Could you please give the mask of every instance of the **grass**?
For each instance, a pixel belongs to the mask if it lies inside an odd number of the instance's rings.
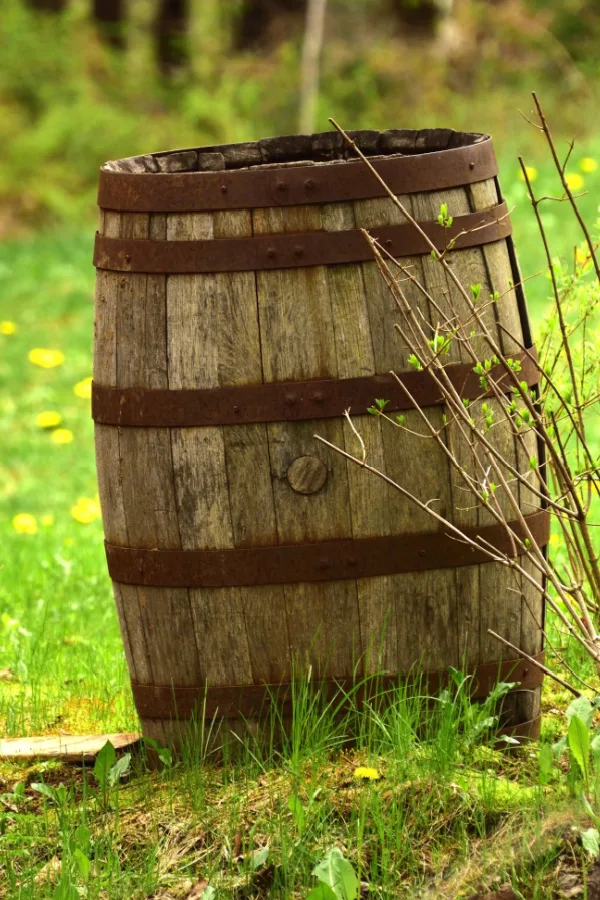
[[[557,855],[580,868],[582,861],[575,836],[568,840],[567,829],[580,822],[562,787],[552,787],[552,816],[548,815],[549,790],[537,778],[537,754],[532,750],[516,758],[475,743],[490,708],[480,707],[473,719],[471,707],[456,692],[431,704],[400,691],[385,715],[375,708],[349,711],[341,723],[331,707],[314,702],[307,683],[301,683],[294,730],[279,752],[264,752],[250,744],[238,750],[233,760],[217,765],[203,755],[201,744],[190,742],[184,764],[149,774],[142,757],[134,759],[123,783],[103,794],[90,772],[56,764],[0,767],[4,784],[19,780],[25,788],[4,793],[0,849],[1,897],[76,897],[76,887],[87,897],[190,898],[193,885],[204,882],[214,887],[217,897],[256,898],[306,898],[316,882],[312,872],[333,845],[340,848],[365,887],[360,896],[468,898],[482,885],[511,883],[536,900],[549,897]],[[357,778],[356,769],[367,764],[375,778]],[[345,746],[342,735],[354,733],[354,743]]]
[[[58,764],[0,764],[0,898],[176,898],[188,896],[194,884],[205,879],[217,888],[217,897],[305,898],[317,883],[311,871],[332,846],[339,846],[369,888],[366,897],[470,897],[480,888],[508,882],[532,900],[550,897],[559,868],[576,870],[585,864],[574,827],[580,820],[558,771],[543,785],[534,749],[515,757],[476,745],[468,705],[397,697],[395,715],[382,718],[375,710],[353,711],[344,724],[318,705],[300,704],[293,736],[278,750],[246,745],[218,766],[197,739],[183,764],[149,772],[143,751],[132,760],[130,770],[104,802],[91,772]],[[15,333],[0,334],[0,534],[0,732],[4,735],[134,730],[137,726],[102,547],[102,529],[98,513],[89,402],[73,389],[91,374],[93,315],[92,226],[35,235],[0,244],[0,322],[15,323]],[[501,167],[503,188],[514,213],[515,236],[525,277],[543,269],[539,242],[515,159],[506,155]],[[549,204],[548,232],[556,252],[569,259],[578,236]],[[566,696],[547,684],[545,740],[552,740],[561,728]],[[527,282],[533,321],[542,317],[549,286],[543,274]],[[43,411],[56,411],[73,441],[56,444],[52,429],[41,429],[35,419]],[[589,193],[581,202],[586,219],[595,219],[600,172],[584,175]],[[51,368],[36,367],[27,356],[34,347],[61,351],[65,361]],[[557,191],[549,165],[528,159],[539,171],[534,185],[543,193]],[[20,513],[35,517],[35,534],[16,533],[12,519]],[[358,765],[375,766],[383,778],[363,783],[352,775]],[[573,172],[583,157],[600,158],[600,144],[592,142],[573,156]],[[30,786],[40,782],[67,790],[51,797]],[[344,744],[342,723],[355,740]],[[426,728],[416,731],[416,719],[427,720]]]

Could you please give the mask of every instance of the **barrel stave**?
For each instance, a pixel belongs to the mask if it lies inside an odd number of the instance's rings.
[[[316,432],[337,445],[343,444],[343,424],[339,419],[317,421],[269,423],[267,427],[271,465],[273,491],[279,543],[325,540],[351,536],[347,463],[343,458],[327,452],[313,439]],[[265,380],[297,380],[338,377],[336,334],[326,266],[257,273],[257,296]],[[312,666],[314,672],[339,677],[355,670],[362,657],[356,582],[350,579],[316,584],[285,584],[284,592],[290,642],[288,670],[281,677],[289,679],[291,665]],[[253,210],[253,234],[296,233],[321,230],[322,226],[321,208],[317,206],[300,206],[281,209]],[[292,490],[285,475],[293,460],[306,455],[317,456],[327,465],[328,475],[324,489],[307,497]]]

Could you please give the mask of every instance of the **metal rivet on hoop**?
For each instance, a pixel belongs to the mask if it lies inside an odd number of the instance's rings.
[[[311,179],[307,179],[304,183],[305,188],[308,190],[314,189],[315,185],[314,181]]]
[[[321,403],[324,401],[325,397],[323,392],[321,391],[316,391],[311,394],[311,400],[316,403]]]
[[[295,404],[297,400],[297,399],[296,395],[289,393],[290,394],[286,394],[284,399],[286,404],[291,405]]]
[[[277,190],[282,191],[286,190],[287,186],[285,182],[281,181],[280,180],[277,184]]]
[[[300,246],[296,246],[294,249],[294,255],[299,258],[303,255],[303,248]]]
[[[470,162],[469,165],[469,169],[472,170],[475,168],[475,164],[474,162]]]
[[[228,189],[227,185],[224,184],[220,186],[221,193],[225,194],[226,192],[227,194]]]
[[[267,253],[268,258],[272,259],[276,257],[276,252],[274,248],[268,248]]]

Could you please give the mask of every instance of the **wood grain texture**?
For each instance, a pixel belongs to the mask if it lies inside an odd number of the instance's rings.
[[[499,333],[500,345],[506,354],[518,352],[523,341],[523,328],[520,319],[514,284],[517,283],[516,273],[512,272],[507,246],[505,240],[482,245],[482,252],[487,273],[487,287],[489,291],[498,293],[498,298],[494,305],[496,319],[500,326]],[[486,210],[499,202],[497,187],[494,178],[468,186],[467,190],[472,211]],[[482,301],[487,302],[490,294],[485,294]]]
[[[315,541],[351,536],[352,528],[349,504],[349,481],[345,460],[318,443],[313,436],[318,433],[337,446],[343,445],[343,426],[339,420],[310,421],[267,425],[278,538],[279,542]],[[338,376],[334,322],[326,267],[313,267],[292,270],[257,273],[257,290],[264,376],[267,381],[275,381]],[[292,658],[303,668],[310,664],[314,672],[332,677],[353,671],[362,657],[356,583],[349,581],[286,585],[284,590]],[[322,226],[322,211],[317,205],[253,211],[253,234],[288,233],[319,230]],[[319,458],[327,468],[328,476],[322,491],[309,496],[293,492],[285,476],[294,459],[309,455]]]
[[[145,310],[146,282],[137,277],[134,287],[130,276],[109,272],[99,273],[96,289],[94,329],[95,339],[93,376],[98,383],[110,386],[121,386],[120,377],[122,373],[126,383],[131,383],[131,369],[123,364],[123,355],[127,348],[122,346],[123,317],[134,308]],[[130,485],[126,485],[123,466],[128,454],[128,439],[117,428],[97,425],[95,432],[96,453],[100,499],[106,540],[126,546],[130,545],[129,519],[138,520],[127,499],[131,500]],[[114,584],[114,597],[131,678],[146,683],[154,678],[146,632],[139,604],[139,591],[137,587]],[[108,236],[119,237],[126,236],[149,237],[151,219],[150,215],[122,214],[105,212],[99,226]],[[160,741],[165,741],[165,732],[161,723],[153,720],[142,720],[144,733]],[[143,346],[133,351],[143,366],[145,358]]]
[[[532,577],[539,587],[534,586],[525,576],[521,576],[521,632],[519,646],[522,650],[530,655],[534,655],[543,649],[544,635],[544,601],[541,591],[542,577],[538,567],[530,560],[524,558],[522,567]],[[539,471],[539,451],[536,434],[532,429],[522,429],[517,445],[517,455],[519,462],[519,471],[526,476],[527,484],[519,483],[519,505],[525,514],[541,505],[539,497],[531,491],[529,485],[540,492],[542,486]],[[520,693],[517,697],[515,716],[527,720],[534,718],[540,714],[541,704],[541,686],[532,692]],[[530,462],[533,458],[537,461],[536,468],[532,467]]]
[[[230,511],[223,427],[172,429],[171,436],[172,460],[176,497],[178,523],[183,549],[221,549],[234,547]],[[169,386],[173,389],[207,388],[219,386],[219,355],[222,320],[220,296],[224,275],[171,275],[167,285],[167,322],[169,365]],[[190,590],[191,614],[189,625],[197,643],[199,671],[194,675],[195,683],[222,684],[249,683],[252,677],[247,637],[240,594],[232,588]],[[214,216],[210,213],[169,215],[167,222],[167,240],[207,239],[214,237]]]
[[[82,761],[93,762],[108,740],[118,752],[130,748],[140,740],[140,733],[116,733],[84,735],[50,735],[16,738],[0,739],[0,757],[8,759],[23,760],[58,759],[67,762],[81,763]]]
[[[374,316],[381,322],[381,277],[377,271],[377,280],[371,277],[371,270],[361,265],[332,266],[327,273],[332,316],[335,333],[335,346],[338,375],[342,378],[375,374],[374,342],[371,321]],[[359,614],[360,638],[365,674],[373,674],[380,671],[396,672],[397,667],[396,602],[394,595],[393,579],[382,577],[356,580]],[[388,534],[394,509],[401,501],[399,493],[349,461],[346,467],[348,481],[352,535],[356,538]],[[358,410],[350,410],[354,425],[364,440],[369,463],[385,471],[381,423]],[[351,204],[327,204],[322,207],[322,219],[324,231],[337,231],[356,228],[358,219],[355,207]],[[343,446],[347,452],[361,456],[361,447],[350,425],[343,421]],[[389,324],[393,329],[393,318]]]
[[[287,479],[291,488],[298,493],[308,495],[313,494],[320,490],[325,484],[327,477],[327,468],[323,462],[315,457],[309,456],[302,456],[293,461],[287,471]]]
[[[521,584],[521,632],[519,646],[524,652],[533,655],[539,653],[543,647],[544,609],[542,593],[522,575]],[[524,692],[517,694],[515,709],[515,716],[526,722],[540,715],[541,701],[541,686],[532,691]],[[525,559],[523,563],[523,568],[540,586],[542,579],[539,570],[532,561]]]
[[[225,426],[223,430],[233,547],[272,545],[277,543],[276,517],[270,467],[268,433],[265,423],[243,426]],[[220,310],[220,324],[218,334],[219,360],[219,385],[224,386],[263,382],[263,368],[256,279],[254,272],[218,274],[216,281],[216,289]],[[289,640],[283,588],[277,584],[249,589],[235,589],[236,609],[241,610],[246,631],[251,677],[254,681],[278,682],[289,669]],[[252,236],[252,215],[249,211],[215,213],[213,226],[215,238]]]
[[[419,665],[439,670],[456,663],[458,650],[455,571],[436,570],[428,573],[412,573],[394,576],[390,586],[396,598],[396,614],[398,670],[405,673]],[[383,429],[383,448],[386,474],[413,493],[422,502],[431,504],[440,515],[452,516],[452,498],[449,468],[442,449],[434,442],[417,412],[409,409],[404,416],[404,428],[397,429],[390,426]],[[443,305],[445,300],[439,275],[444,270],[429,257],[414,257],[401,262],[416,281],[401,281],[406,300],[417,316],[418,324],[413,323],[398,310],[389,324],[398,323],[399,329],[393,330],[398,364],[390,355],[386,332],[377,327],[373,334],[375,366],[377,373],[390,367],[398,373],[409,368],[410,345],[401,338],[405,330],[409,336],[419,325],[426,341],[433,337],[438,317],[436,310],[419,287],[424,288],[438,304]],[[436,530],[432,518],[407,498],[400,498],[394,506],[393,516],[388,515],[388,525],[392,533]],[[378,201],[375,210],[363,202],[358,207],[359,226],[369,227],[376,223],[373,218],[385,216],[384,224],[400,223],[406,220],[391,201]],[[407,212],[418,219],[421,215],[418,195],[399,198]],[[429,422],[438,430],[442,430],[442,408],[433,408],[426,411]],[[392,295],[372,262],[372,279],[377,274],[387,297]],[[378,312],[382,310],[384,301],[379,301]],[[378,342],[376,335],[383,335],[382,344]]]

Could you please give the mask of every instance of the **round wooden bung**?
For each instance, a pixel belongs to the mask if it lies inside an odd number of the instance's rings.
[[[287,478],[291,488],[296,492],[307,495],[318,492],[324,485],[327,479],[327,469],[324,463],[320,459],[310,456],[304,456],[296,459],[292,462],[287,471]]]

